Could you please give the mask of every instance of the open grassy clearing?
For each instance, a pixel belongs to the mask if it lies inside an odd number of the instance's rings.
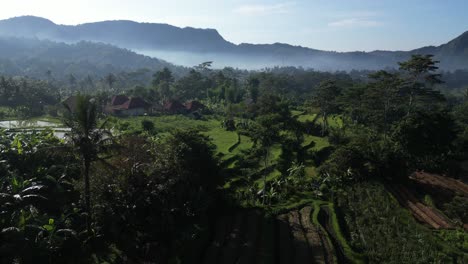
[[[339,116],[328,116],[327,119],[327,123],[329,127],[335,128],[339,128],[343,126],[343,121],[341,117]],[[323,123],[323,121],[321,117],[318,117],[315,122],[318,124],[322,125]]]
[[[0,106],[0,120],[14,120],[18,119],[18,113],[13,108],[5,106]]]
[[[166,116],[151,116],[139,117],[117,118],[114,117],[110,118],[110,123],[117,128],[124,128],[128,131],[143,131],[142,121],[146,120],[154,123],[155,130],[158,134],[162,135],[176,129],[198,129],[205,135],[211,138],[212,142],[216,146],[217,152],[224,164],[229,169],[235,169],[237,165],[237,159],[243,152],[252,148],[253,144],[252,140],[248,137],[243,135],[239,136],[236,131],[226,131],[221,125],[221,121],[216,118],[208,118],[204,120],[197,120],[181,115],[168,115]],[[302,146],[309,151],[319,151],[324,148],[329,146],[328,138],[305,134]],[[270,149],[267,163],[268,167],[277,165],[282,152],[282,146],[279,144],[275,144]],[[240,175],[231,175],[223,188],[250,188],[250,186],[239,187],[239,183],[242,186],[245,179]],[[308,198],[307,194],[298,194],[293,197],[280,206],[285,208],[289,205],[297,206],[303,200]],[[312,161],[305,161],[305,169],[306,177],[311,178],[316,176],[316,169]],[[266,182],[271,182],[281,177],[281,172],[274,168],[266,177]],[[317,116],[314,114],[310,115],[298,111],[297,113],[299,120],[312,120]],[[260,191],[264,185],[264,180],[262,176],[253,181]],[[258,169],[264,169],[265,165],[262,157]]]
[[[326,137],[321,137],[312,135],[304,134],[304,142],[300,145],[310,154],[315,151],[319,151],[331,145]],[[278,163],[282,153],[282,146],[279,144],[274,144],[270,149],[267,163],[267,167],[274,166]],[[307,160],[304,162],[305,168],[305,173],[307,178],[311,178],[317,176],[316,168],[312,160]],[[266,183],[271,182],[281,177],[282,173],[275,168],[270,172],[266,176]],[[296,111],[297,116],[298,120],[308,120],[312,121],[316,116],[315,114],[305,114],[302,112]],[[265,180],[262,176],[256,179],[254,184],[260,189],[262,189],[265,183]],[[262,157],[262,159],[259,165],[260,169],[265,169],[265,165]],[[228,184],[226,186],[230,187],[232,185]],[[235,180],[240,180],[238,179],[232,179]]]
[[[303,147],[312,146],[312,150],[318,151],[324,148],[329,146],[330,144],[327,139],[327,138],[310,135],[305,135],[304,137],[304,141],[302,144]]]
[[[213,128],[220,127],[220,123],[217,119],[201,120],[197,120],[181,115],[166,115],[162,116],[149,116],[127,117],[109,117],[110,123],[115,124],[117,128],[131,131],[139,131],[143,130],[141,122],[145,120],[150,121],[154,123],[155,131],[159,133],[164,132],[170,132],[171,130],[180,129],[182,130],[187,129],[197,129],[202,131],[206,131]]]
[[[183,115],[166,115],[164,116],[127,117],[118,118],[114,117],[110,118],[110,123],[118,129],[126,131],[130,131],[134,132],[143,130],[142,121],[150,121],[154,123],[154,128],[155,132],[161,135],[177,129],[183,130],[190,129],[197,129],[203,134],[209,137],[217,148],[217,152],[223,161],[229,160],[239,155],[242,151],[250,149],[253,145],[252,139],[241,134],[239,142],[239,135],[234,131],[228,131],[221,126],[221,121],[215,118],[212,118],[200,120],[193,119]],[[227,164],[232,167],[233,163]]]
[[[218,152],[223,154],[226,159],[228,156],[232,156],[232,154],[229,150],[232,146],[236,144],[238,140],[238,136],[236,132],[226,131],[224,128],[220,127],[212,127],[202,133],[210,137],[212,141],[217,147]]]
[[[317,116],[317,114],[300,114],[297,116],[297,120],[304,123],[307,122],[311,122],[315,120]]]

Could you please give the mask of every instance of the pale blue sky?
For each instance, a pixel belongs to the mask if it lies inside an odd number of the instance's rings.
[[[187,26],[217,29],[226,40],[236,43],[271,43],[278,42],[287,43],[325,50],[348,51],[353,50],[366,51],[379,49],[392,50],[407,50],[427,45],[440,45],[468,30],[468,0],[291,0],[195,0],[189,1],[175,0],[15,0],[2,3],[0,10],[0,19],[23,15],[32,15],[45,17],[59,24],[74,24],[106,20],[124,19],[142,22],[151,22],[166,23],[182,27]]]

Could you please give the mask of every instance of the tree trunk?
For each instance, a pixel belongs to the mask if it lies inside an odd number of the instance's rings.
[[[323,114],[322,117],[322,127],[321,136],[323,137],[325,135],[326,123],[326,116],[327,118],[326,114]]]
[[[266,175],[268,163],[269,151],[269,147],[266,148],[264,163],[265,165],[265,171],[263,177],[264,186],[263,187],[263,199],[262,203],[265,204],[266,186]]]
[[[408,116],[410,115],[413,102],[413,92],[411,92],[410,95],[408,107],[407,116]]]
[[[85,202],[86,218],[87,230],[89,236],[91,233],[91,217],[90,192],[90,181],[89,176],[90,162],[87,158],[84,161],[84,171],[85,191]]]

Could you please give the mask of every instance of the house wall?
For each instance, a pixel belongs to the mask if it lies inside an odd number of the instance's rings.
[[[128,116],[137,116],[144,115],[146,111],[145,110],[144,108],[137,108],[133,109],[123,110],[121,112],[121,115]]]

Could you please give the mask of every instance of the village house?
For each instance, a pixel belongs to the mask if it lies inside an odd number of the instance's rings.
[[[206,109],[205,104],[204,106],[201,102],[194,100],[186,103],[185,106],[186,110],[190,113],[201,111],[205,110]]]
[[[70,96],[61,103],[68,108],[72,113],[76,112],[77,107],[78,97],[76,96]]]
[[[113,96],[110,105],[106,106],[105,111],[108,114],[116,115],[121,116],[135,116],[144,115],[150,107],[151,105],[139,97],[128,97],[124,95],[116,95],[118,96]]]
[[[169,100],[165,102],[163,106],[163,111],[170,114],[182,114],[186,113],[186,108],[182,103],[177,100]]]

